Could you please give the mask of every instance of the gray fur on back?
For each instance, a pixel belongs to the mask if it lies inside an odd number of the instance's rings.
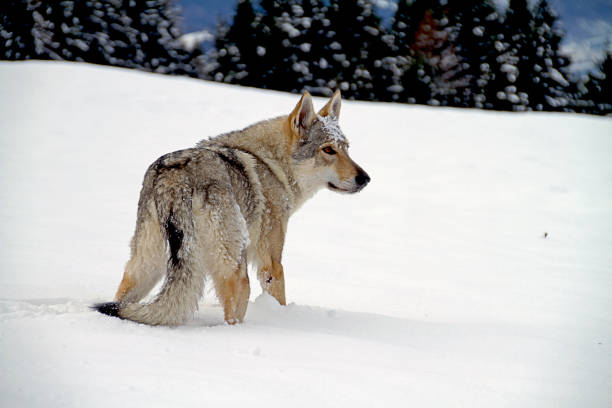
[[[207,268],[202,266],[207,262],[196,259],[208,254],[191,252],[208,244],[194,241],[209,239],[197,235],[194,226],[194,198],[205,207],[212,211],[211,217],[219,221],[218,230],[233,231],[233,237],[226,237],[233,245],[228,248],[240,248],[235,251],[220,249],[227,252],[216,256],[223,258],[224,265],[237,265],[244,260],[250,239],[249,226],[256,226],[260,223],[261,209],[264,203],[258,173],[270,172],[255,157],[248,152],[222,145],[216,142],[204,141],[199,143],[197,148],[187,149],[167,154],[161,157],[150,166],[145,176],[139,205],[138,230],[146,219],[142,212],[148,202],[153,202],[166,247],[167,259],[167,272],[163,286],[154,300],[148,304],[128,303],[120,306],[119,317],[151,325],[164,325],[173,326],[183,324],[197,309],[197,303],[203,292],[206,274],[214,273],[209,267],[217,267],[218,262],[214,262]],[[229,211],[239,210],[229,215],[236,220],[228,220],[224,215],[215,213],[217,208],[230,207]],[[236,226],[227,224],[240,224],[240,218],[244,224]]]

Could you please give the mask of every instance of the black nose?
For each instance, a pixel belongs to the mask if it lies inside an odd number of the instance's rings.
[[[361,186],[365,186],[370,180],[370,178],[367,173],[360,169],[355,179],[357,185]]]

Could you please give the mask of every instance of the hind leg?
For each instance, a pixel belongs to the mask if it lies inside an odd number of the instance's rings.
[[[245,220],[233,195],[226,192],[209,189],[209,193],[205,198],[201,196],[194,197],[193,208],[198,246],[199,259],[201,266],[213,280],[217,296],[224,309],[226,323],[233,324],[242,322],[247,309],[250,292],[249,280],[247,272],[246,250],[249,244],[248,230]]]
[[[213,277],[218,298],[224,310],[224,315],[225,321],[229,324],[234,324],[242,322],[246,313],[250,294],[250,289],[249,280],[247,272],[246,262],[242,262],[230,276],[224,276],[220,274]]]
[[[167,257],[155,206],[151,201],[147,207],[139,210],[136,231],[131,242],[131,257],[126,265],[123,277],[115,296],[115,302],[130,303],[137,302],[147,295],[166,272],[167,268]]]

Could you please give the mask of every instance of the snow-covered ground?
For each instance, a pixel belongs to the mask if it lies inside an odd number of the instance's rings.
[[[506,114],[376,103],[344,102],[341,125],[351,142],[352,157],[372,176],[372,183],[360,194],[348,196],[322,191],[291,219],[284,255],[289,306],[281,307],[261,292],[252,275],[252,298],[244,325],[226,326],[213,292],[207,292],[194,321],[180,328],[149,327],[93,313],[88,305],[112,299],[127,260],[141,180],[147,166],[161,154],[194,145],[200,139],[291,111],[298,96],[90,65],[50,62],[0,63],[0,407],[186,407],[203,406],[296,407],[385,406],[438,407],[612,407],[612,119],[560,114]],[[315,98],[316,108],[325,100]]]

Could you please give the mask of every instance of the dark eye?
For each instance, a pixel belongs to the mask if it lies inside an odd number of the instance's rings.
[[[332,147],[328,146],[327,146],[322,149],[323,152],[329,155],[335,155],[336,153],[336,152]]]

